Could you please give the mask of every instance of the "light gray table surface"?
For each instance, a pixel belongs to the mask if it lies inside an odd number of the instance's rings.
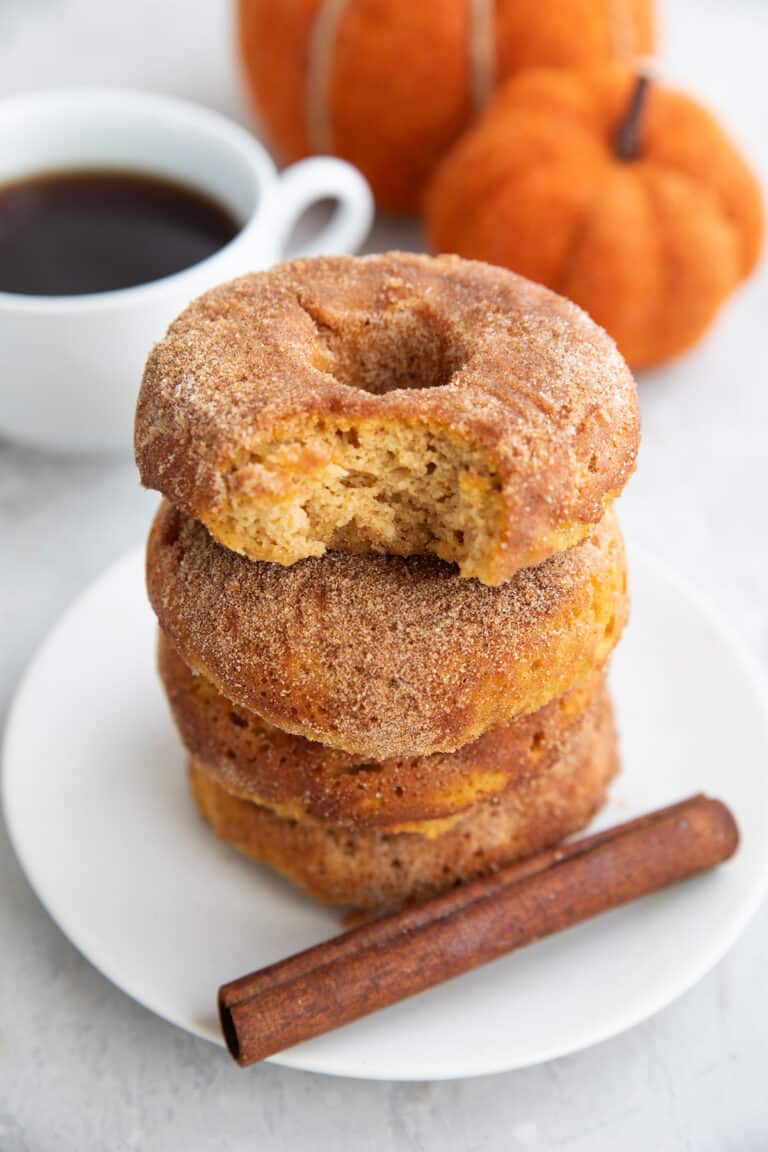
[[[370,1084],[288,1071],[266,1065],[239,1072],[223,1051],[167,1025],[128,999],[82,959],[45,913],[29,889],[0,825],[0,1152],[80,1152],[133,1149],[149,1152],[278,1149],[388,1150],[561,1149],[576,1152],[694,1149],[698,1152],[753,1152],[768,1148],[768,912],[765,906],[725,960],[700,984],[652,1020],[591,1050],[525,1071],[457,1083]],[[709,340],[687,358],[640,380],[645,435],[639,470],[621,504],[626,531],[698,584],[768,668],[767,522],[768,472],[768,273],[765,268],[727,309]],[[106,565],[143,539],[156,498],[140,491],[131,462],[56,459],[0,442],[0,708],[5,715],[20,671],[62,608]],[[229,8],[220,0],[0,0],[0,95],[38,86],[94,82],[139,84],[186,94],[243,120],[246,115],[230,55]],[[760,0],[669,0],[664,14],[664,63],[669,75],[694,87],[719,108],[764,173],[768,167],[768,137],[765,123],[768,5]],[[421,244],[416,226],[381,220],[371,240],[370,249]]]

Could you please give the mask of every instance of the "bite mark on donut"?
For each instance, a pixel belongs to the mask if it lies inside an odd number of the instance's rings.
[[[287,564],[331,550],[395,552],[404,556],[429,552],[459,565],[462,574],[496,584],[506,576],[499,566],[499,542],[507,531],[508,510],[503,501],[497,463],[487,449],[436,423],[352,417],[325,412],[282,423],[272,439],[247,447],[224,473],[225,497],[221,505],[203,518],[214,535],[232,549],[250,557]],[[452,321],[427,299],[414,297],[412,286],[392,277],[382,285],[383,308],[344,314],[344,324],[320,303],[296,298],[313,325],[316,339],[306,354],[314,367],[345,388],[381,396],[394,391],[429,388],[458,389],[468,353],[465,341]]]
[[[206,517],[208,528],[229,547],[256,560],[266,557],[285,565],[329,550],[397,552],[400,556],[430,552],[459,566],[464,576],[477,576],[487,583],[499,582],[491,564],[505,529],[506,509],[502,499],[500,478],[483,450],[432,424],[325,416],[304,418],[281,427],[279,438],[234,462],[226,477],[225,507]]]

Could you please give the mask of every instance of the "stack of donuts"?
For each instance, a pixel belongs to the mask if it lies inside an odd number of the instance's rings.
[[[135,446],[142,481],[165,496],[150,533],[147,561],[148,595],[159,620],[159,670],[189,761],[190,789],[201,815],[225,841],[279,870],[319,899],[371,913],[417,900],[557,842],[585,825],[601,806],[619,761],[605,668],[628,616],[625,553],[612,503],[634,468],[640,434],[634,380],[610,339],[575,305],[504,270],[461,259],[396,254],[300,260],[221,286],[192,303],[149,357],[138,403]]]

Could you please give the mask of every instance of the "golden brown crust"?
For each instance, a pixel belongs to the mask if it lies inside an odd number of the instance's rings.
[[[581,685],[538,711],[500,727],[454,753],[372,762],[281,731],[248,710],[231,703],[204,675],[192,673],[161,630],[158,645],[158,666],[177,727],[188,752],[202,762],[229,793],[300,820],[308,819],[362,830],[416,821],[442,819],[459,814],[483,798],[502,793],[550,769],[577,737],[589,714],[600,706],[605,690],[603,670],[597,670]]]
[[[217,526],[227,524],[234,484],[240,499],[258,474],[262,500],[281,483],[279,472],[263,473],[264,455],[291,421],[343,419],[439,430],[484,460],[489,540],[487,551],[468,572],[495,584],[586,536],[634,469],[639,436],[637,399],[633,380],[609,337],[572,303],[505,270],[457,258],[391,253],[365,258],[342,257],[294,261],[216,288],[192,304],[176,321],[148,359],[137,410],[136,453],[143,483],[162,492],[175,506],[208,524],[221,539],[256,559],[284,560],[278,548],[260,552]],[[364,362],[367,332],[380,334],[385,362],[399,361],[402,379],[372,385]],[[353,548],[366,547],[363,531]],[[372,548],[395,551],[378,540]],[[423,550],[437,550],[427,539]]]
[[[289,732],[376,760],[454,750],[517,715],[534,711],[568,690],[605,662],[621,634],[627,614],[626,572],[623,542],[614,513],[609,513],[589,540],[494,588],[460,578],[455,569],[433,558],[333,553],[289,567],[250,562],[217,544],[202,526],[166,504],[158,512],[148,543],[147,574],[149,597],[161,624],[188,665],[205,673],[227,697]]]
[[[198,810],[220,836],[248,855],[266,862],[323,902],[380,910],[429,896],[456,883],[481,875],[553,844],[583,827],[604,802],[606,790],[618,767],[618,753],[610,703],[607,695],[566,753],[550,769],[493,798],[479,802],[442,835],[432,839],[414,832],[392,834],[381,830],[359,831],[282,819],[268,809],[229,794],[206,765],[195,757],[190,758],[190,785]]]

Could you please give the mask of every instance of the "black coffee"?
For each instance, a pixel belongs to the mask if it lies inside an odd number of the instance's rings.
[[[224,207],[190,187],[139,173],[108,170],[85,170],[48,173],[0,187],[0,291],[37,295],[73,295],[108,291],[148,283],[196,264],[227,244],[241,228]]]

